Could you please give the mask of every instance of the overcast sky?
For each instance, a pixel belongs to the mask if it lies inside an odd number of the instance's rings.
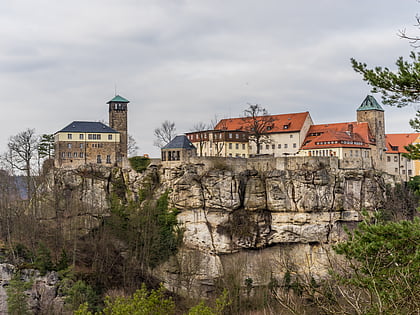
[[[241,116],[248,103],[259,103],[273,114],[309,111],[315,123],[355,121],[355,110],[371,89],[351,67],[349,58],[353,57],[370,65],[384,65],[393,68],[397,56],[407,57],[411,48],[408,42],[398,38],[397,32],[403,28],[416,33],[415,18],[420,6],[416,0],[316,0],[285,1],[277,0],[148,0],[0,0],[0,81],[2,111],[0,129],[0,152],[6,151],[8,137],[28,128],[35,128],[37,133],[54,133],[75,120],[108,121],[108,112],[106,102],[114,96],[115,86],[118,94],[129,100],[129,133],[134,136],[140,149],[139,154],[148,153],[156,157],[159,151],[153,144],[153,130],[165,120],[175,121],[178,133],[189,132],[197,121],[208,123],[216,116],[220,118]],[[418,108],[412,107],[400,109],[385,107],[387,133],[410,132],[408,121]]]

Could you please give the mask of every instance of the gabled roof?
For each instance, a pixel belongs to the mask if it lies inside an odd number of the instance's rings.
[[[369,95],[368,94],[362,103],[357,110],[358,111],[373,110],[384,111],[384,110],[376,100],[373,96]]]
[[[185,135],[178,135],[166,145],[161,149],[186,149],[188,150],[195,149],[195,147]]]
[[[107,102],[107,104],[112,103],[110,102],[125,103],[129,103],[129,101],[128,100],[124,98],[119,95],[116,95],[114,98]]]
[[[364,122],[346,122],[344,123],[338,123],[318,125],[312,125],[309,130],[301,148],[302,150],[311,149],[334,148],[341,147],[369,148],[369,144],[373,144],[374,142],[370,133],[368,123]]]
[[[385,138],[387,150],[386,153],[407,153],[407,152],[404,147],[415,142],[415,141],[420,135],[420,133],[405,133],[401,134],[387,134],[385,135],[386,139]]]
[[[63,132],[72,132],[93,133],[117,133],[119,132],[115,130],[101,122],[78,121],[77,121],[74,121],[56,133]]]
[[[309,115],[309,112],[304,112],[300,113],[283,114],[275,115],[268,115],[272,121],[270,128],[267,133],[297,132],[301,130],[303,126],[305,121]],[[235,130],[250,131],[246,128],[251,125],[252,119],[249,117],[245,117],[241,118],[235,118],[223,119],[216,125],[215,130]],[[260,119],[264,116],[259,116],[258,119]]]

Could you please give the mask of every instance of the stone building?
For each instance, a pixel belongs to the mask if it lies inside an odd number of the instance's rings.
[[[385,153],[386,149],[385,138],[385,127],[384,110],[379,104],[373,96],[368,95],[364,100],[357,110],[357,122],[368,122],[370,132],[373,137],[371,142],[369,146],[372,152],[372,159],[373,167],[379,170],[385,170],[386,168]]]
[[[170,163],[177,162],[181,162],[179,163],[185,162],[188,158],[196,156],[196,149],[189,139],[184,135],[178,135],[170,142],[161,149],[161,159],[163,163],[172,162]]]
[[[344,160],[349,166],[353,165],[354,168],[368,168],[373,167],[379,170],[385,170],[386,164],[384,156],[385,154],[384,111],[374,98],[373,96],[368,95],[357,109],[357,121],[350,122],[315,125],[311,126],[299,153],[302,156],[337,156],[340,160]]]
[[[109,127],[102,122],[82,121],[74,121],[59,131],[55,133],[55,163],[56,167],[67,167],[71,168],[90,163],[101,164],[107,166],[121,166],[125,165],[127,158],[127,105],[129,101],[118,95],[106,103],[109,105]]]

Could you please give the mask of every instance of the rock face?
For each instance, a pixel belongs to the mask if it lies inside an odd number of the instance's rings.
[[[214,289],[218,279],[234,268],[243,279],[252,278],[255,285],[267,283],[273,279],[281,280],[285,272],[291,270],[317,278],[324,276],[329,266],[328,246],[346,237],[342,227],[352,225],[361,220],[361,209],[374,210],[384,204],[385,186],[393,183],[393,179],[385,174],[380,174],[371,169],[341,169],[336,158],[312,157],[233,159],[202,158],[174,165],[153,163],[145,173],[139,174],[132,170],[113,170],[105,168],[85,167],[69,171],[57,171],[47,190],[61,192],[64,196],[63,202],[42,212],[38,219],[48,221],[60,214],[66,218],[64,228],[78,226],[81,233],[85,233],[99,224],[101,219],[109,214],[108,195],[113,192],[123,199],[139,200],[142,189],[153,184],[157,196],[169,188],[170,194],[170,206],[179,209],[178,219],[184,231],[182,247],[177,255],[154,270],[155,276],[162,280],[168,288],[179,293],[196,294],[202,296]]]
[[[171,204],[182,212],[177,216],[184,230],[184,245],[178,256],[160,268],[158,274],[167,284],[169,288],[184,292],[202,295],[206,291],[210,292],[218,278],[225,274],[230,265],[237,266],[237,272],[243,274],[244,278],[252,278],[254,284],[268,283],[271,277],[281,280],[287,268],[293,265],[293,271],[319,278],[326,275],[329,265],[327,252],[330,245],[345,238],[344,226],[351,226],[361,220],[361,209],[374,210],[384,203],[386,183],[392,183],[392,179],[373,170],[339,170],[337,160],[326,158],[289,158],[289,161],[272,159],[268,162],[249,161],[245,164],[235,165],[235,161],[220,168],[212,168],[205,164],[186,165],[173,168],[162,169],[163,185],[171,189]],[[188,273],[185,265],[190,265]],[[277,168],[276,164],[286,166]]]
[[[38,271],[27,269],[20,272],[19,280],[31,284],[29,289],[23,292],[27,297],[28,303],[28,307],[32,312],[34,314],[38,314],[42,311],[43,314],[63,314],[63,299],[57,293],[59,279],[57,273],[53,271],[48,273],[44,276],[41,276]],[[0,314],[8,314],[7,297],[7,288],[10,284],[10,280],[16,275],[16,269],[13,265],[7,264],[0,264]]]

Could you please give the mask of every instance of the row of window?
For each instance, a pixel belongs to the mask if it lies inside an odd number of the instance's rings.
[[[398,156],[395,155],[393,160],[394,162],[398,162]],[[387,162],[391,162],[391,156],[388,155],[387,158]],[[403,157],[401,157],[401,161],[404,161],[405,158]]]
[[[101,140],[101,134],[88,134],[88,140]],[[73,134],[70,133],[66,135],[68,140],[72,140],[73,138]],[[79,140],[84,140],[84,134],[79,134]],[[108,140],[112,140],[113,139],[113,135],[112,134],[108,134]]]
[[[340,143],[341,144],[351,144],[360,145],[364,145],[364,143],[363,142],[353,141],[322,141],[318,142],[315,142],[316,145],[336,144]]]
[[[103,143],[93,143],[92,142],[91,147],[96,148],[103,148]],[[79,143],[78,147],[83,150],[85,143]],[[73,145],[72,143],[67,143],[67,147],[68,149],[72,149]],[[86,147],[90,146],[88,145],[90,144],[86,143]],[[77,147],[76,145],[73,147]]]
[[[275,144],[266,144],[265,147],[266,150],[270,150],[270,148],[273,150],[277,149]],[[282,146],[283,145],[281,144],[277,144],[277,148],[280,149],[282,149],[283,146],[284,149],[288,149],[288,145],[287,143]],[[293,148],[297,148],[297,144],[295,143],[293,143],[292,146]],[[261,143],[260,145],[260,150],[264,149],[263,148],[263,146]]]
[[[83,158],[85,157],[84,152],[61,152],[61,158],[65,159],[66,157],[69,158]],[[106,155],[106,162],[107,164],[111,164],[111,155]],[[97,163],[102,163],[102,159],[101,155],[97,155]],[[86,156],[87,158],[87,155]]]
[[[228,146],[229,149],[233,149],[233,143],[229,143]],[[238,143],[235,144],[235,149],[238,150],[239,150],[240,147]],[[242,144],[242,150],[246,150],[246,144]]]
[[[180,159],[180,151],[162,151],[162,161],[179,161]]]

